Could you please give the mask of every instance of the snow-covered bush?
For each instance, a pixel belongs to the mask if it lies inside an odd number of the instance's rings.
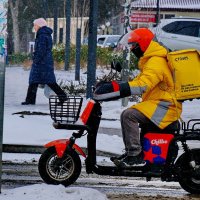
[[[86,83],[83,81],[67,81],[67,80],[65,81],[61,80],[59,84],[64,91],[68,94],[72,95],[76,95],[85,96],[86,92]]]

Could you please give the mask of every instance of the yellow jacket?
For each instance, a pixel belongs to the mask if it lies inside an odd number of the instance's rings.
[[[139,63],[139,68],[141,72],[135,79],[129,82],[129,85],[131,89],[131,94],[142,94],[142,102],[137,104],[131,107],[140,111],[154,123],[162,129],[164,128],[174,121],[179,120],[182,110],[182,104],[175,99],[174,90],[174,85],[173,81],[172,74],[166,60],[167,54],[167,50],[156,42],[152,41],[142,57],[140,58]]]

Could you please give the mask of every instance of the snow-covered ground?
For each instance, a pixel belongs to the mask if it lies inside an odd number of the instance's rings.
[[[52,140],[69,137],[71,136],[71,131],[63,130],[57,130],[53,128],[50,116],[33,116],[27,115],[21,116],[12,114],[21,111],[42,112],[49,113],[48,100],[44,95],[43,89],[38,89],[37,100],[36,105],[31,105],[22,106],[21,102],[25,100],[28,84],[28,80],[29,72],[20,67],[8,67],[6,70],[5,95],[4,124],[3,144],[27,144],[42,145]],[[50,186],[44,184],[40,185],[36,185],[13,189],[14,190],[4,190],[0,196],[0,199],[4,200],[13,199],[19,200],[28,199],[30,200],[35,199],[59,199],[63,198],[70,199],[78,199],[87,200],[94,199],[94,195],[96,200],[105,199],[107,198],[95,190],[78,188],[65,188],[61,186]],[[120,114],[124,108],[121,105],[121,100],[103,103],[103,116],[101,117],[112,119],[119,119],[115,121],[107,121],[103,120],[100,125],[101,127],[116,128],[120,128],[120,121],[119,123]],[[122,138],[116,135],[111,136],[104,133],[98,133],[97,148],[99,150],[120,154],[124,148]],[[184,103],[182,116],[183,120],[187,121],[192,118],[200,118],[199,113],[200,113],[199,100],[194,100],[191,102],[188,101]],[[57,81],[74,80],[74,71],[55,71]],[[86,136],[76,141],[82,147],[86,147]],[[86,82],[86,75],[81,72],[81,80]],[[96,75],[100,76],[102,74],[102,70],[98,70]],[[82,106],[84,107],[87,101],[85,98]],[[6,159],[6,154],[4,154],[2,159]],[[128,106],[134,103],[130,102]]]
[[[60,199],[73,200],[107,200],[107,198],[105,194],[103,194],[96,190],[91,188],[71,187],[67,188],[61,185],[55,185],[39,184],[35,184],[37,185],[32,185],[3,191],[0,195],[0,199],[3,200],[45,200],[45,199],[49,200],[53,200],[57,199],[62,200]]]

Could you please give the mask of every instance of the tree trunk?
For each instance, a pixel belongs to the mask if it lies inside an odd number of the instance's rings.
[[[20,43],[19,28],[18,18],[19,10],[19,6],[20,0],[16,0],[14,4],[13,1],[14,0],[9,0],[9,2],[8,0],[11,12],[13,27],[14,44],[14,51],[15,53],[19,53],[20,51]]]

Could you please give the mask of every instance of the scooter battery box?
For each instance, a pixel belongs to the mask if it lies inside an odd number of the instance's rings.
[[[166,160],[168,152],[169,145],[174,136],[173,134],[169,134],[163,133],[162,134],[156,133],[148,133],[144,135],[143,144],[144,160],[148,163],[160,164],[164,164]]]

